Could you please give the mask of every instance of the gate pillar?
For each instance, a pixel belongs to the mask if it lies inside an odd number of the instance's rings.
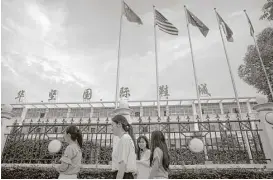
[[[262,129],[262,131],[260,131],[260,135],[263,148],[266,158],[267,159],[271,159],[271,161],[268,161],[267,168],[272,169],[273,169],[273,103],[271,102],[269,103],[259,104],[253,107],[253,110],[256,110],[258,113],[258,118],[260,119],[259,128],[260,129]]]

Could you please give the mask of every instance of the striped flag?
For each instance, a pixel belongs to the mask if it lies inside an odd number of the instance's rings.
[[[134,22],[139,24],[143,24],[141,18],[127,5],[123,0],[123,12],[129,22]]]
[[[163,16],[159,11],[155,10],[155,23],[161,31],[165,32],[166,33],[173,35],[178,35],[178,29]]]
[[[252,24],[247,13],[246,14],[246,10],[244,10],[245,13],[250,27],[250,34],[253,38],[254,34],[254,29]]]
[[[187,15],[188,23],[192,24],[194,26],[198,27],[200,31],[203,35],[205,37],[206,37],[209,31],[209,28],[199,19],[191,12],[187,9],[186,12],[188,13],[186,13]]]
[[[228,26],[222,18],[218,13],[219,12],[216,12],[218,21],[219,23],[222,27],[227,39],[227,41],[232,42],[234,41],[232,35],[233,37],[233,33],[229,26]]]

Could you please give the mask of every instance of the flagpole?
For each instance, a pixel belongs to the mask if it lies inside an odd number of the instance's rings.
[[[185,4],[184,6],[185,14],[188,34],[190,46],[191,52],[192,62],[194,74],[196,90],[198,101],[199,110],[200,114],[200,119],[202,123],[203,120],[202,109],[201,105],[200,94],[198,87],[198,82],[197,75],[196,71],[194,58],[192,44],[190,32],[189,27],[189,25],[187,11]],[[205,146],[204,150],[205,158],[206,162],[208,160],[207,147],[205,137],[201,138],[203,139],[204,146]],[[194,102],[193,105],[195,106]]]
[[[254,32],[253,30],[252,36],[255,44],[256,50],[257,50],[260,61],[265,75],[269,88],[272,98],[273,101],[273,95],[272,86],[269,80],[268,75],[265,68],[261,55],[259,48],[257,44],[256,39],[254,33]],[[247,14],[246,10],[244,10],[246,16],[249,21],[249,18]]]
[[[122,25],[123,9],[123,1],[121,1],[121,12],[120,21],[119,36],[118,52],[117,70],[116,83],[116,88],[115,103],[115,108],[117,108],[118,102],[119,87],[119,83],[120,69],[120,51],[121,53],[120,49],[121,43]]]
[[[187,28],[189,40],[191,52],[192,62],[194,73],[195,82],[196,90],[198,101],[200,116],[201,121],[203,121],[202,110],[201,104],[200,95],[198,88],[198,83],[196,70],[195,65],[193,50],[192,45],[191,37],[189,27],[189,23],[187,17],[188,17],[187,14],[187,10],[185,5],[184,8],[186,17],[187,27]]]
[[[263,70],[265,74],[265,78],[266,77],[269,88],[272,98],[273,100],[273,93],[272,86],[269,80],[265,67],[261,56],[260,51],[257,44],[255,36],[253,34],[253,38],[255,45],[255,46],[257,50],[259,57]]]
[[[158,69],[158,62],[157,47],[157,36],[156,29],[155,14],[155,7],[153,4],[154,20],[154,34],[155,50],[155,54],[156,70],[156,81],[157,97],[157,107],[158,115],[159,119],[161,117],[160,114],[160,108],[159,93],[159,84]]]
[[[233,74],[231,70],[231,67],[229,59],[227,52],[226,47],[223,36],[221,29],[221,25],[220,25],[217,13],[216,8],[214,8],[216,15],[218,24],[221,37],[224,50],[226,58],[226,59],[228,66],[231,79],[233,86],[233,88],[236,100],[239,113],[239,119],[242,120],[242,114],[239,101],[238,95],[235,82],[234,79]],[[249,158],[251,163],[253,163],[252,156],[249,144],[249,141],[248,141],[246,132],[244,130],[243,135],[245,142]]]

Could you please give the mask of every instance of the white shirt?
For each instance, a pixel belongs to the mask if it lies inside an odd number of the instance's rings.
[[[137,171],[136,160],[135,147],[132,139],[129,134],[124,134],[120,139],[117,144],[116,146],[113,146],[112,159],[112,169],[113,171],[117,171],[119,167],[119,163],[123,161],[125,164],[126,165],[125,172],[135,172]]]
[[[147,149],[141,157],[140,161],[137,161],[140,163],[137,163],[138,172],[137,179],[148,179],[150,174],[150,153],[151,153],[149,149]],[[145,166],[143,163],[143,162],[146,164]]]

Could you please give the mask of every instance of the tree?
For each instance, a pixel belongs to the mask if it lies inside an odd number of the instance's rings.
[[[273,20],[273,0],[267,0],[267,3],[265,3],[262,9],[263,13],[263,15],[259,18],[262,20],[266,19],[270,21],[271,20]]]
[[[255,87],[258,91],[259,92],[265,95],[267,95],[269,101],[272,101],[272,97],[270,93],[269,87],[260,61],[259,58],[255,45],[249,45],[247,51],[243,60],[244,60],[244,64],[240,65],[238,69],[238,73],[240,78],[245,82],[250,85]],[[269,27],[265,29],[257,36],[257,43],[260,50],[264,65],[271,85],[273,84],[273,28]]]

